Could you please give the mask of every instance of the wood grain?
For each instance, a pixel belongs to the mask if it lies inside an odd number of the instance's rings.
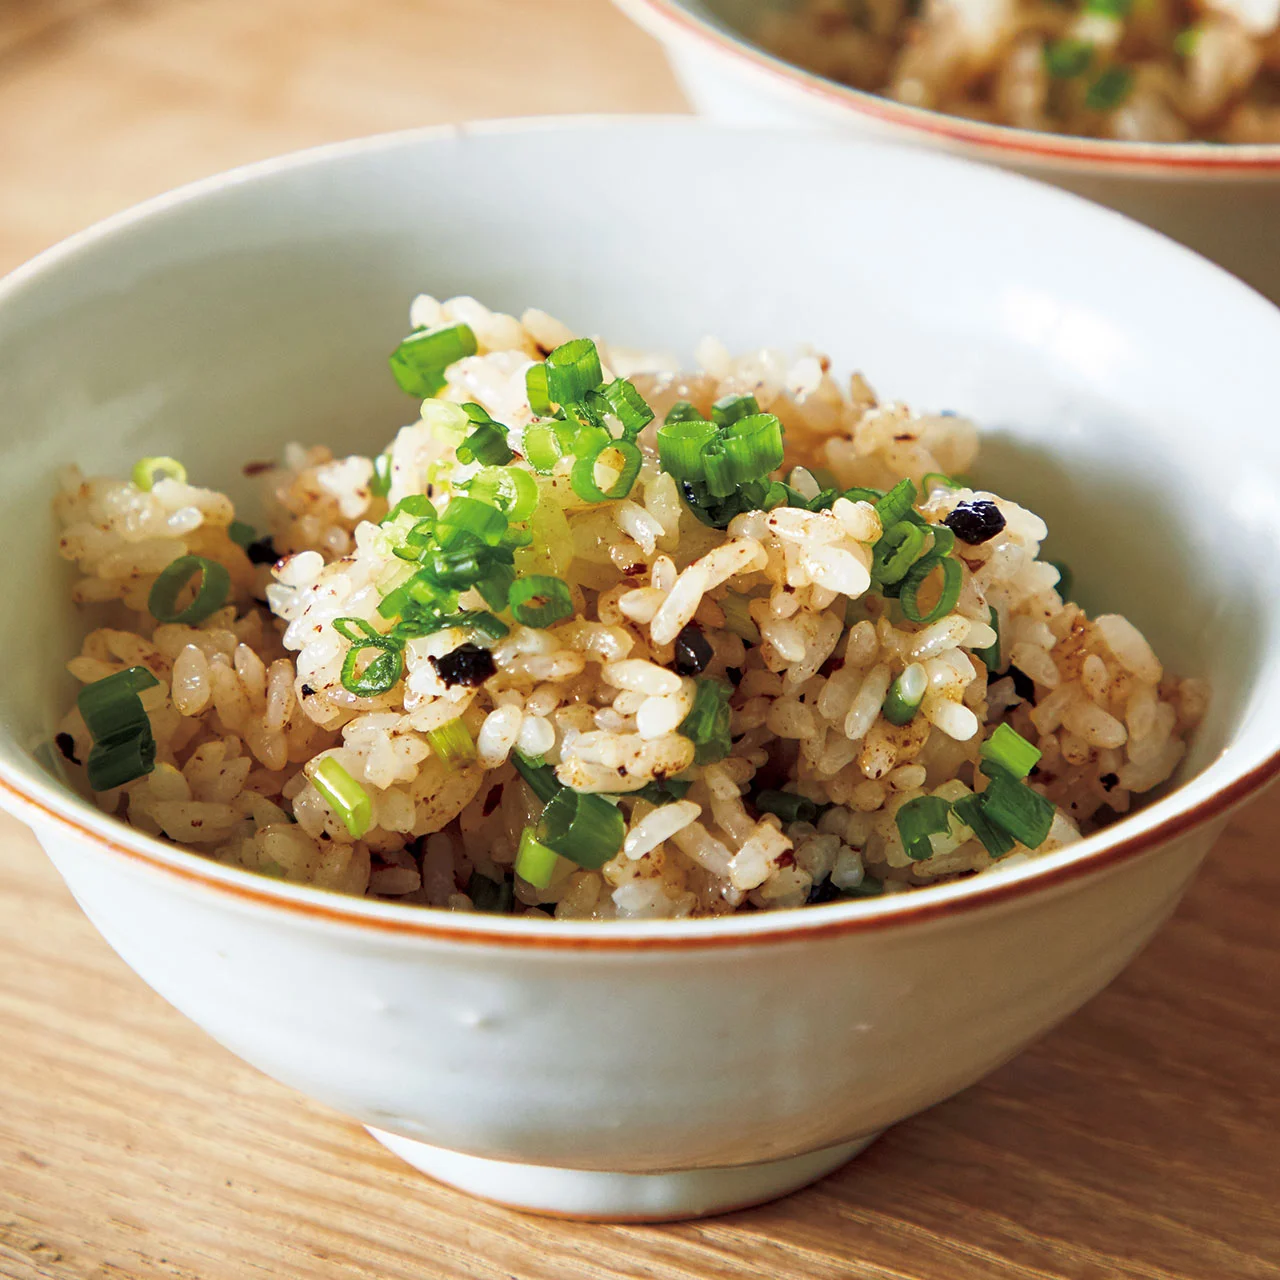
[[[784,1202],[706,1222],[662,1227],[602,1227],[535,1220],[458,1195],[409,1171],[353,1125],[265,1079],[221,1050],[141,984],[98,939],[23,829],[0,819],[0,1275],[11,1280],[199,1280],[466,1277],[489,1280],[791,1276],[801,1280],[1249,1280],[1280,1276],[1280,1045],[1277,1041],[1280,869],[1269,837],[1280,821],[1280,793],[1240,814],[1174,920],[1120,981],[1052,1035],[974,1089],[893,1130],[848,1168]],[[0,0],[0,270],[110,210],[194,176],[293,147],[404,125],[523,112],[680,109],[680,99],[655,47],[599,0],[59,0]]]

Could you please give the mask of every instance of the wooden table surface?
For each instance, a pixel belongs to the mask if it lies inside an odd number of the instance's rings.
[[[0,819],[0,1276],[36,1280],[453,1277],[572,1280],[582,1277],[795,1277],[804,1280],[1238,1279],[1280,1276],[1280,1047],[1278,1036],[1280,866],[1270,840],[1280,818],[1280,792],[1239,814],[1172,923],[1117,983],[1049,1037],[974,1089],[891,1131],[858,1160],[819,1185],[777,1204],[701,1223],[654,1227],[591,1226],[536,1220],[471,1200],[411,1173],[354,1125],[267,1080],[216,1046],[133,977],[88,925],[24,829]],[[0,271],[102,215],[189,178],[298,146],[414,124],[521,113],[682,109],[681,100],[656,48],[598,0],[0,0]]]

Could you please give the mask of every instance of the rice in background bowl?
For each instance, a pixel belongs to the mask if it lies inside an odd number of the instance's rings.
[[[761,46],[758,32],[804,6],[769,0],[614,0],[619,7],[663,43],[677,77],[696,110],[711,119],[734,124],[843,129],[857,136],[947,151],[1044,180],[1133,217],[1208,256],[1275,301],[1280,301],[1280,259],[1273,251],[1274,229],[1280,222],[1280,145],[1264,136],[1262,126],[1227,143],[1082,137],[992,122],[989,108],[963,116],[930,109],[934,100],[914,91],[902,102],[841,83],[792,60],[799,48],[780,55]],[[1027,124],[1043,102],[1040,90],[1012,94],[1029,112],[1019,123]],[[1087,126],[1104,131],[1109,113],[1085,112]],[[974,9],[977,24],[1007,10],[997,7]],[[1063,22],[1066,10],[1045,6],[1053,23]],[[1064,242],[1061,248],[1064,270],[1075,247]],[[1224,64],[1217,71],[1229,84],[1232,67]],[[823,56],[831,57],[836,46],[823,39]],[[1004,46],[997,44],[982,57],[997,57]],[[1033,79],[1040,80],[1040,65],[1032,64]]]

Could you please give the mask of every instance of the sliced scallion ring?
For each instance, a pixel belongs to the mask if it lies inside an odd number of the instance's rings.
[[[427,741],[437,756],[446,764],[455,767],[470,763],[476,759],[476,750],[474,741],[469,730],[461,718],[455,718],[444,725],[426,732]]]
[[[510,588],[509,606],[513,615],[521,624],[533,628],[544,628],[572,615],[573,605],[569,589],[561,579],[548,575],[527,575],[516,580]]]
[[[545,363],[548,396],[552,402],[562,405],[575,405],[583,402],[588,392],[600,386],[603,375],[597,347],[590,339],[578,338],[561,345],[551,352]]]
[[[898,810],[895,821],[906,853],[913,861],[923,861],[933,856],[933,848],[929,837],[934,834],[943,834],[949,829],[950,805],[941,797],[925,795],[910,800]]]
[[[910,722],[916,715],[928,686],[928,674],[921,663],[911,663],[892,683],[882,706],[882,713],[890,723],[901,726]]]
[[[187,555],[174,560],[158,576],[149,593],[148,610],[161,623],[194,625],[208,618],[225,604],[230,591],[230,576],[226,568],[218,562],[194,555]],[[177,602],[183,591],[198,574],[200,582],[193,599],[183,607],[177,607]]]
[[[172,479],[184,484],[187,479],[187,472],[182,463],[170,456],[153,456],[142,458],[133,466],[132,479],[136,487],[144,491],[150,491],[157,482],[163,479]]]
[[[517,466],[490,466],[478,473],[468,485],[468,496],[496,507],[505,514],[510,522],[519,523],[529,518],[537,504],[539,495],[536,481],[528,472]]]
[[[571,484],[574,491],[580,498],[594,503],[625,498],[630,492],[643,464],[643,458],[637,446],[627,440],[611,440],[601,445],[592,452],[576,459],[571,475]],[[607,489],[601,488],[597,474],[597,466],[608,466],[612,458],[619,461],[616,478]]]
[[[552,407],[548,393],[548,382],[546,366],[542,363],[535,363],[526,370],[526,388],[528,401],[533,414],[540,417],[550,414]]]
[[[693,418],[672,418],[670,413],[664,425],[657,432],[660,467],[678,480],[698,481],[703,478],[702,449],[718,435],[718,428],[712,423]]]
[[[1042,752],[1007,724],[1001,723],[981,745],[980,752],[984,772],[994,777],[998,771],[1018,780],[1026,778],[1041,759]]]
[[[563,787],[547,803],[537,830],[538,842],[580,866],[589,869],[597,869],[616,856],[622,847],[627,824],[618,807],[597,794],[581,793]]]
[[[735,482],[741,484],[761,479],[782,465],[784,454],[781,421],[773,414],[755,413],[733,419],[722,429],[721,438],[725,452],[730,461]],[[755,397],[745,397],[753,402]]]
[[[560,856],[557,852],[538,840],[534,827],[523,828],[514,865],[515,874],[536,888],[546,888],[550,883]]]
[[[372,823],[372,802],[367,792],[334,757],[326,757],[315,766],[310,778],[316,790],[354,838],[359,839],[365,835]]]
[[[959,598],[962,584],[962,573],[960,564],[953,558],[929,554],[914,564],[902,580],[899,602],[906,617],[915,623],[928,624],[938,621],[954,608]],[[933,571],[940,566],[944,579],[938,601],[927,614],[921,613],[918,604],[918,592]]]

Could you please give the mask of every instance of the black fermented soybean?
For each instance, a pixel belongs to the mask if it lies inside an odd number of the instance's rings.
[[[674,643],[674,659],[671,667],[679,676],[690,677],[700,675],[713,658],[713,648],[696,623],[691,622],[680,631]]]
[[[468,642],[439,658],[432,656],[428,659],[447,688],[459,685],[469,687],[478,686],[495,673],[496,668],[491,652],[487,649]]]
[[[950,528],[957,538],[971,545],[978,545],[986,542],[1001,532],[1006,526],[1005,518],[995,503],[985,500],[978,500],[971,502],[962,502],[945,518],[944,523]]]

